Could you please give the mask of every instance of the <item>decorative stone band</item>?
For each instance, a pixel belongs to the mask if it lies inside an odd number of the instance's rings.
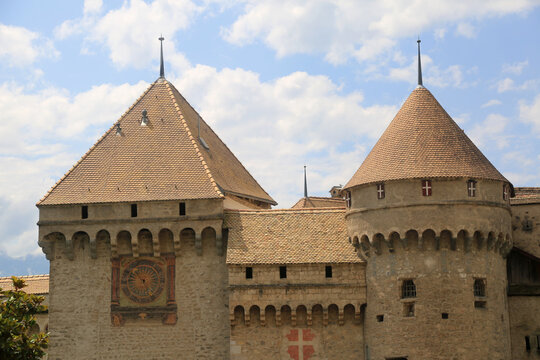
[[[509,233],[481,230],[472,231],[462,230],[455,234],[448,230],[443,230],[437,233],[433,229],[428,229],[421,231],[411,229],[407,231],[402,235],[396,231],[392,232],[386,236],[380,233],[370,234],[355,235],[349,239],[359,257],[367,261],[370,256],[388,253],[396,253],[404,250],[406,251],[414,249],[421,251],[432,250],[448,249],[452,251],[462,251],[467,252],[484,250],[498,252],[501,256],[506,257],[514,244]]]
[[[311,305],[300,305],[293,307],[286,305],[281,306],[267,305],[266,307],[253,304],[232,304],[230,307],[230,318],[231,326],[284,326],[289,325],[293,327],[300,326],[305,326],[310,327],[316,324],[322,324],[323,326],[334,325],[342,325],[349,323],[356,325],[360,325],[366,304],[358,304],[354,305],[349,303],[339,306],[336,304],[323,305],[319,304]],[[249,308],[249,312],[244,310]]]

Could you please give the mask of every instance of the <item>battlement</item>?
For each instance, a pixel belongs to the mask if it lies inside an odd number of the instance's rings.
[[[499,232],[483,230],[459,230],[456,234],[451,231],[446,229],[437,231],[432,229],[418,230],[411,229],[403,232],[393,231],[386,236],[380,233],[370,234],[365,233],[361,235],[355,234],[350,240],[360,258],[367,260],[370,256],[414,250],[420,251],[448,249],[452,251],[475,252],[484,250],[499,253],[504,257],[508,254],[512,247],[512,242],[510,233]]]

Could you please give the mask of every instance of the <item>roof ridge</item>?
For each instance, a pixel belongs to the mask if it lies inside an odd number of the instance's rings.
[[[224,197],[224,196],[216,182],[194,138],[186,122],[178,104],[175,98],[169,82],[167,80],[163,81],[167,88],[174,106],[180,117],[180,120],[185,129],[187,134],[193,145],[195,149],[196,153],[200,160],[208,176],[210,181],[219,197]]]
[[[79,164],[93,151],[96,147],[113,129],[131,110],[150,90],[157,82],[156,80],[148,86],[148,87],[135,101],[120,117],[87,151],[54,185],[50,188],[47,192],[36,204],[36,206],[40,205],[64,179],[68,177]]]
[[[272,199],[271,195],[267,193],[265,189],[260,185],[256,179],[236,156],[227,145],[212,128],[213,127],[209,126],[203,118],[198,112],[175,87],[171,84],[172,87],[177,91],[178,95],[182,97],[186,104],[196,113],[200,120],[204,122],[209,130],[213,133],[216,137],[229,151],[237,160],[242,167],[249,175],[268,197]],[[241,194],[253,198],[255,197],[245,194]],[[236,193],[230,192],[234,194],[240,194]],[[264,199],[259,199],[262,200]]]
[[[299,208],[293,209],[295,208],[275,209],[256,209],[258,210],[252,209],[226,209],[225,212],[228,213],[250,213],[254,214],[259,213],[265,214],[288,213],[300,212],[305,213],[310,213],[333,212],[344,212],[344,207],[325,207],[321,208]]]

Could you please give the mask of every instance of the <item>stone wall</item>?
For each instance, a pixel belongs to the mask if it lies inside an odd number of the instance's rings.
[[[512,359],[540,359],[540,344],[538,343],[540,336],[540,297],[536,296],[510,296],[509,303],[510,324],[512,347]],[[530,350],[526,350],[526,342],[525,337],[529,337]]]
[[[49,329],[51,334],[49,353],[49,359],[117,359],[144,358],[227,359],[229,355],[230,328],[229,324],[227,286],[228,280],[224,254],[219,245],[221,230],[219,219],[180,218],[175,222],[169,219],[149,218],[153,213],[161,215],[159,209],[167,209],[167,204],[156,204],[156,211],[141,212],[142,219],[110,219],[100,224],[54,220],[40,227],[41,243],[47,247],[50,260],[50,288]],[[133,244],[143,254],[159,256],[163,253],[172,251],[176,254],[175,265],[175,292],[178,319],[175,325],[164,325],[160,319],[148,319],[143,316],[135,319],[126,319],[122,326],[114,326],[111,320],[111,262],[113,241],[118,255],[135,256]],[[119,229],[131,235],[131,242],[123,242]],[[141,229],[149,229],[150,238],[137,236]],[[107,229],[104,234],[94,230],[95,225]],[[158,235],[164,233],[162,227],[172,228],[165,237]],[[72,237],[63,235],[72,233],[75,228],[79,230]],[[95,249],[89,244],[93,240]],[[194,230],[179,231],[186,228]]]

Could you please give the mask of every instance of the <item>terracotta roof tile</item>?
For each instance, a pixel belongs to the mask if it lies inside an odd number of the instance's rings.
[[[281,264],[304,263],[326,263],[363,262],[357,256],[353,247],[349,244],[345,220],[345,208],[327,208],[325,209],[304,209],[260,210],[256,211],[246,210],[229,210],[225,212],[225,226],[229,228],[229,234],[227,252],[227,264]]]
[[[397,114],[357,171],[344,188],[350,188],[357,185],[401,179],[447,177],[465,177],[498,180],[508,182],[497,170],[452,119],[429,91],[423,87],[417,87],[410,95]]]
[[[157,79],[127,111],[38,203],[38,205],[74,204],[113,202],[214,198],[223,197],[222,190],[230,188],[229,184],[236,184],[233,188],[241,194],[260,198],[264,201],[275,203],[271,197],[261,188],[205,123],[201,120],[201,132],[207,135],[211,147],[209,151],[202,149],[196,135],[196,114],[173,86],[163,79]],[[148,126],[141,126],[142,110],[146,110],[149,121]],[[221,185],[222,173],[229,174],[230,171],[234,173],[226,184]],[[122,136],[116,136],[116,123],[122,128]]]
[[[305,197],[300,199],[291,207],[292,209],[313,208],[341,207],[345,208],[345,200],[340,198],[322,197],[314,197],[310,196],[306,198]]]
[[[510,198],[511,205],[536,204],[540,202],[540,187],[514,187],[515,193],[515,197]]]
[[[49,294],[49,274],[44,275],[18,276],[18,278],[24,279],[27,286],[22,290],[29,294]],[[4,290],[13,290],[12,281],[11,277],[0,277],[0,287]]]

